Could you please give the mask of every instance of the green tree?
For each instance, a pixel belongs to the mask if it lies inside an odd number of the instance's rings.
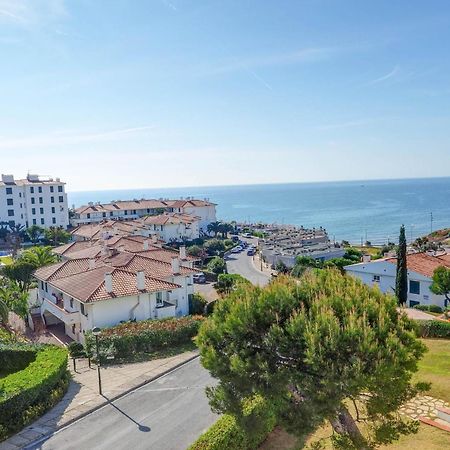
[[[0,298],[0,323],[5,324],[5,325],[8,324],[9,309],[8,306],[4,300]]]
[[[225,251],[225,245],[223,241],[218,239],[212,239],[205,242],[204,247],[208,254],[213,255],[217,254],[217,252],[221,252]]]
[[[227,272],[227,268],[226,263],[224,259],[219,257],[213,257],[209,262],[207,266],[208,270],[218,275],[222,274]]]
[[[278,260],[275,266],[275,270],[279,273],[283,274],[287,274],[289,272],[289,268],[286,265],[282,260]]]
[[[26,292],[30,287],[33,281],[33,273],[36,268],[35,265],[26,261],[18,260],[10,264],[2,267],[2,274],[10,280],[15,281],[18,285],[21,291]]]
[[[196,314],[203,315],[205,311],[205,308],[207,304],[207,300],[204,297],[204,296],[199,293],[193,293],[189,298],[189,314]]]
[[[67,243],[71,239],[71,235],[65,230],[61,227],[53,227],[45,229],[44,234],[46,243],[55,246]]]
[[[32,225],[26,229],[26,233],[32,243],[36,244],[44,233],[44,229],[41,227],[37,225]]]
[[[28,291],[23,291],[17,282],[7,281],[9,282],[3,282],[0,288],[0,301],[6,306],[8,310],[14,312],[23,319],[26,319],[28,312]]]
[[[238,274],[230,274],[222,273],[218,275],[218,280],[215,284],[214,287],[219,294],[226,295],[237,288],[239,286],[243,284],[250,284],[249,280]]]
[[[327,419],[334,429],[333,444],[348,449],[370,449],[380,442],[387,443],[406,433],[417,430],[417,424],[405,422],[397,409],[426,386],[411,383],[412,376],[417,370],[417,362],[426,349],[415,336],[415,324],[404,315],[398,313],[395,299],[365,285],[360,280],[341,275],[337,270],[309,271],[300,281],[287,277],[281,277],[264,288],[247,286],[218,302],[212,316],[202,325],[197,340],[200,350],[202,363],[220,383],[206,391],[214,412],[233,414],[241,422],[243,402],[258,393],[275,408],[278,423],[289,431],[300,436],[315,430]],[[357,406],[356,421],[347,406],[349,402]],[[368,432],[363,434],[358,428],[361,423]]]
[[[220,223],[218,228],[218,232],[220,232],[222,236],[223,240],[224,239],[226,238],[228,233],[234,231],[234,226],[229,223]]]
[[[42,246],[40,247],[36,246],[28,249],[22,252],[19,259],[20,261],[24,261],[34,265],[35,269],[41,267],[57,262],[57,258],[55,254],[52,253],[52,248],[49,246]]]
[[[403,224],[400,229],[399,242],[397,253],[396,285],[395,292],[399,305],[405,305],[407,301],[407,292],[408,288],[407,283],[408,283],[407,278],[408,278],[407,271],[407,246],[405,232],[405,228]]]
[[[212,222],[207,225],[207,231],[209,234],[213,233],[214,235],[214,237],[216,237],[220,230],[220,222],[218,221],[214,221],[216,222]]]
[[[445,295],[445,307],[450,306],[450,269],[442,266],[435,269],[432,279],[432,283],[430,289],[434,294],[439,295]]]
[[[322,267],[322,262],[310,257],[304,256],[297,256],[295,264],[291,271],[291,275],[295,277],[300,278],[306,272],[311,269],[316,269]]]

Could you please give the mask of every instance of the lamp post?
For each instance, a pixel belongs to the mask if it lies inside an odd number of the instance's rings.
[[[99,390],[99,394],[102,395],[101,372],[100,374],[100,362],[99,341],[99,336],[101,332],[100,328],[96,327],[92,329],[92,332],[95,337],[96,341],[96,346],[97,366],[98,378]]]

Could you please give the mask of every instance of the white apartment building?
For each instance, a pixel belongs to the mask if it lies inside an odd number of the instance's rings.
[[[82,224],[97,223],[106,220],[134,220],[149,215],[153,215],[160,214],[164,212],[169,213],[187,214],[192,216],[199,217],[199,230],[206,234],[208,224],[216,221],[216,205],[208,200],[201,200],[189,198],[184,200],[154,199],[147,199],[124,201],[115,201],[108,203],[91,203],[83,207],[76,208],[74,216],[72,220],[72,225],[77,226]]]
[[[450,268],[450,255],[444,254],[435,256],[427,253],[416,253],[407,255],[408,281],[408,295],[407,306],[412,307],[419,304],[426,305],[437,305],[443,308],[445,307],[445,296],[433,294],[430,290],[434,270],[440,266],[444,266]],[[397,258],[385,258],[383,259],[359,263],[343,267],[345,271],[351,275],[361,279],[366,285],[373,286],[378,286],[383,293],[394,294],[395,292]]]
[[[0,221],[10,223],[14,225],[22,225],[26,227],[33,225],[37,225],[47,228],[51,226],[67,228],[69,221],[67,197],[65,190],[65,183],[58,178],[41,177],[37,175],[28,174],[26,179],[15,179],[13,175],[2,175],[0,183]]]

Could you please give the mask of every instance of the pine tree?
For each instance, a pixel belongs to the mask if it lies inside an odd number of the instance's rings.
[[[396,283],[396,287],[395,292],[399,305],[405,305],[407,301],[407,291],[408,287],[407,274],[407,245],[406,243],[405,228],[403,224],[400,229],[399,242],[397,253],[397,260]]]

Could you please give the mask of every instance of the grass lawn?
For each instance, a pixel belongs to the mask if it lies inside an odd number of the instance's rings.
[[[419,370],[415,375],[413,380],[431,382],[432,386],[427,394],[450,402],[450,340],[438,339],[424,339],[423,341],[428,348],[428,352],[424,356],[419,364]],[[412,449],[435,450],[439,450],[450,449],[450,433],[438,429],[424,424],[420,424],[418,433],[414,435],[404,436],[394,444],[378,447],[382,450],[408,450]],[[308,438],[304,445],[296,445],[296,440],[281,429],[277,428],[261,446],[259,450],[278,450],[301,449],[320,439],[331,436],[332,430],[330,425],[325,425]],[[332,450],[332,447],[327,440],[324,450]]]

